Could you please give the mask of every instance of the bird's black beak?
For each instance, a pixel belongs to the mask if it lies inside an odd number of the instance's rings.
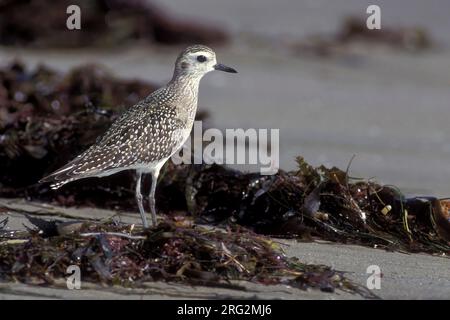
[[[238,72],[234,69],[230,67],[226,66],[222,64],[216,64],[215,66],[214,64],[214,69],[217,70],[226,72],[231,73],[236,73]]]

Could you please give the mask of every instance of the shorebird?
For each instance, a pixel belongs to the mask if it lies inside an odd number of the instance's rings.
[[[208,47],[201,45],[193,45],[183,50],[176,60],[172,79],[165,85],[125,111],[97,141],[97,142],[66,165],[38,182],[51,182],[51,188],[56,189],[70,182],[84,178],[108,176],[124,170],[135,170],[137,177],[135,192],[136,199],[144,228],[148,228],[141,190],[142,174],[151,173],[152,181],[149,198],[153,226],[157,224],[155,205],[155,191],[160,170],[166,161],[182,146],[189,136],[194,122],[197,107],[199,83],[202,77],[210,71],[217,70],[233,73],[237,73],[236,69],[217,63],[215,52]]]

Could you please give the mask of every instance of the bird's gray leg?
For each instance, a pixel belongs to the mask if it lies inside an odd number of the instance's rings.
[[[151,191],[150,189],[149,199],[153,226],[157,226],[157,219],[155,207],[155,194],[156,186],[160,170],[160,168],[155,168],[157,169],[152,170],[151,174],[152,178]]]
[[[137,202],[139,209],[144,228],[148,228],[148,223],[146,217],[146,216],[143,205],[143,198],[141,192],[141,183],[142,173],[141,171],[137,171],[137,178],[136,189],[135,193]]]

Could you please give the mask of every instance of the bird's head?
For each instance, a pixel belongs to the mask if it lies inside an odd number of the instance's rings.
[[[226,66],[217,62],[215,52],[210,48],[206,46],[200,45],[194,45],[185,49],[178,57],[176,61],[175,68],[175,75],[180,75],[180,74],[192,76],[197,77],[201,77],[207,73],[211,71],[218,70],[232,73],[236,73],[238,72],[234,69]]]

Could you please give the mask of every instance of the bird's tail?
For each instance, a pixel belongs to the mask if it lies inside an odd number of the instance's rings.
[[[57,189],[70,182],[83,178],[84,176],[77,173],[76,170],[78,166],[79,159],[77,158],[72,161],[49,175],[39,180],[39,183],[50,183],[50,187],[53,189]]]

